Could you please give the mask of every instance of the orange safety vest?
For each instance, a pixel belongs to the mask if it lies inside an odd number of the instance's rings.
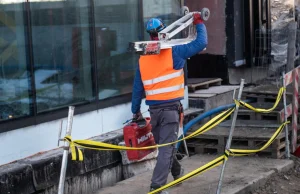
[[[172,49],[162,49],[159,55],[149,55],[141,56],[139,60],[139,64],[141,76],[143,83],[146,95],[146,100],[169,100],[184,97],[184,74],[183,69],[178,70],[174,70],[173,67]]]

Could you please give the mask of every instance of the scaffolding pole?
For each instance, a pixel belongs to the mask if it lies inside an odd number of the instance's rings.
[[[229,150],[231,146],[231,143],[235,127],[236,122],[239,109],[239,107],[240,106],[236,105],[236,108],[233,116],[232,123],[229,135],[226,146],[225,150]],[[224,162],[222,168],[220,177],[217,190],[217,194],[220,194],[221,192],[222,184],[224,173],[224,171],[226,166],[227,160],[224,160]],[[242,100],[241,99],[244,86],[244,79],[241,79],[240,88],[239,87],[238,101]]]
[[[69,142],[66,141],[65,140],[63,149],[64,148],[62,161],[60,177],[58,190],[58,194],[63,194],[64,192],[64,186],[66,174],[67,165],[68,161],[69,146]],[[72,127],[73,118],[74,112],[75,107],[71,106],[70,105],[69,109],[67,125],[66,136],[70,136],[71,135]]]

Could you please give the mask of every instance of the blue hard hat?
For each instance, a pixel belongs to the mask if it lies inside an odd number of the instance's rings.
[[[157,18],[151,18],[147,23],[146,27],[146,31],[151,34],[152,33],[157,33],[163,30],[166,26],[161,19]]]

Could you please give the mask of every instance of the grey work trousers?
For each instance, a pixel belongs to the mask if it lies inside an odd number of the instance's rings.
[[[159,105],[150,106],[150,110],[149,108],[151,119],[152,131],[156,144],[163,144],[173,142],[177,140],[178,136],[179,124],[180,120],[179,113],[180,101],[175,102],[167,103]],[[169,172],[171,171],[173,177],[179,175],[181,170],[181,166],[177,159],[175,155],[175,144],[158,148],[159,149],[159,153],[157,158],[157,162],[153,172],[151,183],[151,188],[158,188],[166,184]]]

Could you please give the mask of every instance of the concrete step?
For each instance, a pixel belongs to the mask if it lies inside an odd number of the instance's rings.
[[[204,110],[200,108],[190,108],[186,110],[184,110],[184,114],[185,116],[198,115],[202,113],[203,113]]]
[[[184,119],[183,123],[184,125],[188,123],[188,122],[192,120],[196,117],[203,113],[204,111],[203,109],[197,108],[190,108],[186,110],[184,110]]]
[[[283,160],[259,158],[239,157],[232,158],[230,157],[226,167],[222,190],[222,194],[237,194],[248,193],[256,189],[265,184],[270,177],[277,172],[285,172],[292,168],[294,163],[290,160]],[[204,193],[202,194],[215,193],[220,175],[221,165],[200,175],[188,180],[181,185],[168,189],[170,194],[177,194],[182,193],[187,194]],[[152,170],[136,176],[116,184],[116,185],[102,189],[93,194],[115,194],[119,193],[126,194],[146,194],[149,190],[150,180],[151,182]],[[183,166],[186,174],[198,168],[217,157],[216,155],[196,155],[182,161]],[[172,181],[172,178],[170,174],[168,182]]]
[[[189,106],[195,108],[200,108],[204,110],[204,112],[208,111],[219,106],[233,103],[233,92],[234,90],[239,88],[239,86],[214,86],[207,89],[199,90],[192,92],[189,93]]]

